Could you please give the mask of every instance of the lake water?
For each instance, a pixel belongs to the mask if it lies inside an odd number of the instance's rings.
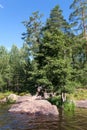
[[[75,112],[71,114],[72,113],[66,113],[66,114],[62,111],[60,111],[60,115],[57,117],[48,116],[46,117],[42,116],[37,118],[37,117],[26,115],[21,114],[17,115],[9,113],[8,110],[10,106],[8,105],[0,105],[0,130],[87,130],[87,109],[76,109],[76,111]]]

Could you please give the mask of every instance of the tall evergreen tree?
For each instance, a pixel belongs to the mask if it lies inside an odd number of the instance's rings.
[[[11,88],[10,89],[14,91],[18,91],[16,92],[21,91],[23,90],[21,90],[22,88],[22,87],[25,75],[24,74],[24,63],[23,54],[21,54],[21,51],[16,47],[18,46],[13,45],[10,52],[10,62],[9,60],[10,64],[11,69],[10,67],[11,79]]]
[[[35,69],[32,70],[32,60],[30,58],[29,47],[27,43],[25,44],[24,44],[20,51],[21,55],[21,59],[22,67],[21,65],[23,72],[22,78],[23,77],[22,79],[21,79],[23,83],[22,82],[21,91],[28,91],[32,93],[33,89],[31,92],[31,84],[29,78],[30,80],[31,75],[31,71],[35,71],[33,70]],[[32,86],[33,86],[33,85],[32,84]]]
[[[83,40],[83,41],[79,39],[78,38],[77,36],[73,38],[72,41],[73,42],[72,47],[72,60],[73,74],[73,78],[72,78],[76,83],[77,81],[77,88],[78,86],[81,87],[86,87],[86,84],[84,83],[85,79],[86,71],[83,71],[87,69],[86,67],[87,61],[86,48],[85,50],[86,46],[86,41]],[[84,77],[83,75],[84,72]]]
[[[0,47],[0,90],[3,91],[7,89],[8,89],[9,80],[10,74],[9,69],[10,71],[9,60],[9,55],[5,47],[1,46]]]
[[[55,92],[60,91],[58,90],[63,91],[68,90],[67,87],[67,85],[71,82],[68,80],[71,80],[71,70],[72,72],[71,63],[71,56],[70,45],[70,41],[68,41],[65,35],[61,32],[56,29],[52,33],[48,31],[46,31],[44,35],[43,42],[39,47],[39,53],[38,51],[36,59],[38,70],[36,73],[36,74],[38,77],[36,81],[37,84],[43,86],[41,87],[45,87],[48,91],[51,90]]]
[[[68,23],[64,18],[62,14],[62,11],[58,5],[57,5],[51,10],[50,15],[50,16],[47,20],[45,28],[51,30],[49,31],[54,31],[52,30],[57,29],[65,33],[70,33],[70,28]]]
[[[72,13],[71,13],[69,18],[71,22],[72,27],[74,27],[75,31],[79,32],[77,33],[79,34],[83,34],[83,37],[87,39],[87,0],[74,0],[70,7],[71,10],[72,8]]]
[[[21,38],[25,40],[23,41],[29,45],[29,52],[31,55],[31,57],[34,56],[34,55],[38,50],[39,39],[42,25],[41,19],[42,15],[40,14],[39,14],[38,10],[37,12],[32,13],[32,16],[30,16],[28,21],[24,21],[23,23],[26,28],[26,32],[22,33],[22,35],[23,37]]]
[[[69,18],[70,20],[72,29],[76,32],[73,32],[78,35],[76,36],[75,37],[74,44],[72,49],[73,49],[72,59],[74,72],[75,72],[74,75],[74,79],[77,80],[78,84],[80,83],[81,86],[86,86],[85,82],[85,78],[84,78],[86,74],[87,73],[83,71],[87,69],[86,67],[87,61],[87,0],[73,0],[73,3],[71,4],[70,9],[72,9],[72,13],[71,13]],[[83,75],[84,72],[84,77]]]

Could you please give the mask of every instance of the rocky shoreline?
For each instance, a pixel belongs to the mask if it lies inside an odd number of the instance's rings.
[[[60,114],[59,113],[58,110],[56,106],[51,104],[51,103],[46,100],[39,98],[41,97],[33,96],[28,96],[30,95],[26,96],[18,96],[14,94],[9,95],[8,97],[1,100],[0,99],[0,103],[4,103],[10,100],[11,100],[15,101],[15,105],[14,103],[9,110],[9,112],[14,113],[20,113],[22,114],[27,113],[29,115],[52,115],[56,116]],[[76,107],[81,108],[87,108],[87,100],[78,100],[80,101],[75,101],[75,103]]]
[[[87,100],[78,100],[80,101],[76,101],[76,107],[81,108],[87,108]]]

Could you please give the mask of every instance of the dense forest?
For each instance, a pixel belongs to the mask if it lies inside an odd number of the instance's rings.
[[[48,92],[53,92],[60,93],[64,91],[69,93],[75,90],[76,89],[83,88],[87,88],[87,1],[85,0],[74,0],[70,7],[71,11],[72,11],[70,15],[68,22],[64,19],[62,11],[59,6],[60,5],[56,5],[50,12],[49,18],[48,18],[44,24],[42,21],[42,17],[45,17],[37,11],[33,13],[32,14],[27,21],[23,21],[23,26],[25,26],[27,32],[23,32],[22,35],[23,43],[23,47],[19,49],[19,48],[15,45],[14,44],[9,52],[4,46],[0,46],[0,91],[4,92],[5,91],[12,91],[20,93],[21,92],[29,92],[33,94],[36,93],[37,87],[40,86],[45,90]]]

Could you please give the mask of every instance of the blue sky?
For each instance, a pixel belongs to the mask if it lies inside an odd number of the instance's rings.
[[[70,4],[74,1],[72,0],[0,0],[0,45],[2,45],[6,47],[8,49],[10,49],[12,46],[12,44],[16,44],[19,48],[22,47],[23,43],[23,40],[21,39],[21,35],[24,31],[25,33],[25,28],[23,24],[22,25],[22,21],[28,20],[29,16],[31,16],[32,12],[39,11],[39,12],[44,14],[44,20],[46,20],[49,16],[50,10],[54,8],[54,6],[58,4],[63,11],[63,15],[67,20],[70,12],[69,8]]]

